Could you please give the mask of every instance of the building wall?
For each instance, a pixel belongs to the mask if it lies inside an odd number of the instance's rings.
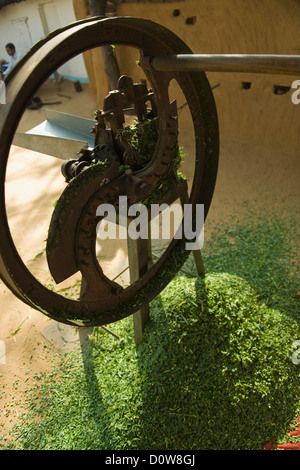
[[[117,16],[131,16],[149,19],[166,27],[182,38],[195,53],[220,54],[300,54],[300,37],[299,32],[300,2],[296,0],[212,0],[183,0],[179,1],[159,0],[124,0],[117,2]],[[300,105],[293,104],[291,97],[293,89],[284,94],[274,92],[277,86],[289,88],[300,76],[239,73],[215,73],[206,74],[212,86],[219,85],[213,92],[216,101],[219,119],[221,140],[253,142],[266,148],[281,147],[286,151],[299,154],[300,140],[299,124]],[[102,108],[103,98],[108,92],[107,80],[103,76],[103,63],[101,54],[93,53],[85,56],[90,82],[97,98],[98,104]],[[135,53],[129,48],[117,47],[116,52],[121,74],[129,74],[136,82],[145,79],[140,69],[135,65],[140,53]],[[73,0],[75,14],[77,19],[85,18],[88,14],[86,0]],[[184,130],[188,132],[191,124],[186,108],[180,112]],[[184,105],[184,97],[179,97],[178,106]]]
[[[22,2],[10,5],[5,7],[0,10],[0,59],[8,59],[5,49],[5,45],[9,42],[14,43],[17,50],[24,55],[30,48],[34,44],[42,38],[49,32],[63,26],[76,20],[73,8],[72,0],[52,0],[48,1],[38,0],[26,0],[26,2]],[[57,71],[66,78],[84,81],[88,81],[86,70],[82,56],[78,56],[70,61]]]
[[[207,0],[189,0],[174,2],[133,2],[126,0],[118,8],[117,15],[141,17],[154,21],[168,28],[184,40],[195,53],[220,54],[300,54],[300,37],[299,32],[300,2],[296,0]],[[300,75],[296,76],[234,73],[207,73],[211,86],[219,84],[214,93],[219,116],[221,140],[234,139],[249,141],[271,148],[276,147],[299,154],[300,142],[300,105],[293,105],[291,98],[292,90],[285,94],[274,94],[275,85],[290,87],[295,79],[300,79]],[[137,68],[128,71],[126,55],[123,51],[118,57],[122,73],[132,73],[135,79],[139,79]],[[251,84],[251,88],[244,88],[244,82]]]

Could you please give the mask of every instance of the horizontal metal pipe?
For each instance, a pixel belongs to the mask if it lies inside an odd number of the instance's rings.
[[[145,57],[140,59],[140,65],[144,68],[151,68],[160,71],[186,71],[225,72],[258,73],[283,74],[288,75],[298,75],[300,78],[300,55],[273,55],[263,54],[259,55],[239,54],[180,54],[178,55],[166,55],[151,57]]]

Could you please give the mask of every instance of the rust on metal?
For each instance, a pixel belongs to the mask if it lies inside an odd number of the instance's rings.
[[[184,262],[189,254],[184,247],[185,240],[172,239],[160,258],[146,267],[144,242],[138,247],[141,264],[137,273],[131,272],[131,284],[124,288],[104,274],[95,252],[96,226],[100,219],[96,217],[96,208],[104,202],[117,206],[120,195],[126,196],[131,204],[153,194],[160,183],[166,180],[172,169],[172,160],[178,136],[177,102],[170,102],[168,89],[170,81],[175,79],[184,95],[193,121],[195,145],[195,164],[188,202],[192,205],[203,204],[207,215],[213,194],[218,166],[218,121],[214,100],[208,80],[203,72],[195,73],[170,71],[161,73],[145,66],[144,70],[151,89],[140,83],[136,84],[127,76],[120,77],[118,89],[108,95],[101,110],[97,111],[93,129],[94,137],[94,148],[84,148],[77,160],[64,162],[62,171],[68,185],[59,199],[51,220],[47,245],[47,258],[50,272],[57,282],[62,282],[78,271],[84,281],[80,297],[75,300],[63,296],[48,289],[30,273],[19,256],[10,234],[7,218],[4,194],[6,167],[10,149],[18,124],[31,97],[44,81],[67,60],[89,49],[110,44],[133,46],[140,51],[141,58],[162,55],[191,54],[189,47],[174,34],[163,27],[148,20],[127,17],[118,18],[93,18],[77,22],[55,31],[37,44],[20,61],[7,79],[7,104],[0,110],[0,276],[3,281],[19,299],[53,319],[67,324],[89,326],[100,326],[117,321],[140,310],[147,309],[147,305],[172,279]],[[129,107],[139,122],[147,116],[157,124],[157,141],[152,155],[141,163],[136,155],[135,164],[129,172],[123,170],[129,143],[121,132],[124,125],[124,113]],[[182,198],[183,186],[174,187],[172,197]]]

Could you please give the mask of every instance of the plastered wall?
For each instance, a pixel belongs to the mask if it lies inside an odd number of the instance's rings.
[[[131,16],[147,18],[161,24],[174,32],[184,40],[195,53],[300,54],[300,36],[299,32],[300,2],[296,0],[205,0],[187,0],[175,2],[130,2],[119,5],[117,12],[118,16]],[[290,87],[297,77],[257,74],[225,73],[209,73],[208,77],[212,86],[219,85],[214,91],[219,117],[221,138],[254,141],[258,144],[285,148],[292,152],[299,152],[300,134],[300,105],[293,104],[291,99],[292,91],[276,94],[274,86]],[[91,85],[97,94],[100,102],[108,91],[106,79],[99,78],[102,66],[100,54],[87,58],[87,66],[90,76],[94,75],[93,70],[99,70],[97,80],[92,79]],[[142,78],[136,67],[128,67],[128,58],[131,53],[123,48],[116,51],[121,73],[128,74],[138,81]],[[88,14],[84,0],[74,0],[75,13],[78,19]],[[182,124],[190,127],[190,121]]]

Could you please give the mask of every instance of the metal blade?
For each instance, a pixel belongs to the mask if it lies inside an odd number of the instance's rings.
[[[16,133],[14,137],[13,144],[14,145],[65,160],[66,159],[75,158],[80,149],[86,147],[94,147],[94,137],[91,131],[96,121],[48,109],[45,109],[46,119],[45,121],[25,133]]]

